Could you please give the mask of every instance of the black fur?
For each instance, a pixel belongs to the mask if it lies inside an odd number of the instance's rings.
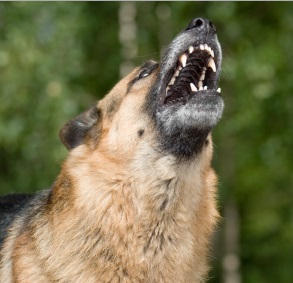
[[[176,128],[173,130],[171,135],[165,132],[163,127],[159,127],[160,137],[160,145],[162,150],[169,152],[181,160],[191,158],[195,155],[199,154],[203,148],[206,139],[211,129],[184,128],[186,129],[180,128]]]
[[[17,215],[21,214],[21,213],[28,205],[32,199],[33,199],[34,195],[16,194],[9,194],[11,195],[1,196],[0,199],[0,249],[2,245],[5,238],[7,234],[7,229],[13,221]]]
[[[145,130],[144,129],[140,129],[139,131],[138,129],[138,136],[141,137],[143,136]]]

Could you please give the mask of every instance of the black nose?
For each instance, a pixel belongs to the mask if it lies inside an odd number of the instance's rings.
[[[213,23],[209,20],[204,18],[196,18],[192,20],[187,27],[186,30],[189,30],[194,28],[201,32],[209,34],[210,33],[216,33],[216,28]]]

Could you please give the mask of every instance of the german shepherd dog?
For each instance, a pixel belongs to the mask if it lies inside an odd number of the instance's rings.
[[[221,49],[217,39],[215,26],[208,19],[196,18],[172,41],[160,62],[148,61],[124,78],[97,104],[65,125],[60,132],[60,137],[70,154],[63,164],[60,174],[50,189],[40,192],[33,196],[8,196],[1,200],[2,234],[0,276],[0,283],[76,283],[124,283],[133,282],[154,283],[158,282],[175,283],[202,282],[207,275],[209,242],[218,217],[215,198],[216,175],[211,167],[212,148],[211,131],[221,117],[224,105],[217,85],[221,67]]]

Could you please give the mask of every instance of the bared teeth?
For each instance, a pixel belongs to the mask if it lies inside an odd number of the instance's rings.
[[[197,91],[197,87],[192,83],[190,83],[191,92],[192,91],[194,92]]]
[[[188,56],[184,53],[183,53],[180,58],[180,62],[182,63],[183,69],[186,65],[186,64]]]
[[[209,46],[207,45],[209,44],[200,44],[199,47],[197,47],[189,46],[188,50],[189,54],[193,53],[196,49],[204,50],[207,51],[214,59],[214,53],[213,49]]]
[[[182,54],[179,58],[179,63],[175,72],[168,85],[166,89],[166,93],[171,90],[173,85],[174,85],[176,79],[179,75],[182,69],[186,67],[189,55],[200,50],[207,52],[210,56],[207,63],[207,66],[203,67],[202,68],[201,73],[199,77],[198,85],[196,87],[194,83],[190,83],[190,88],[192,92],[196,92],[202,90],[207,90],[208,88],[209,87],[203,85],[206,76],[206,72],[207,68],[211,68],[216,73],[217,69],[214,58],[214,52],[212,48],[207,44],[205,43],[206,44],[201,44],[196,47],[193,46],[189,46],[185,53]],[[221,88],[218,88],[216,92],[221,93]]]
[[[194,51],[194,47],[192,46],[191,45],[188,49],[188,50],[190,54]]]
[[[210,58],[207,66],[211,68],[215,73],[216,71],[216,66],[213,58]]]

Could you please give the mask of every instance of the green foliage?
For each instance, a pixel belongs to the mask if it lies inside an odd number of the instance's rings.
[[[292,3],[247,3],[234,3],[229,4],[234,10],[226,26],[223,22],[219,30],[220,36],[224,36],[224,44],[229,43],[224,50],[230,56],[224,65],[223,86],[227,108],[223,122],[216,131],[216,141],[218,154],[217,163],[222,181],[222,201],[231,198],[236,200],[241,219],[241,250],[243,282],[292,282],[293,274],[290,270],[293,258],[292,209],[293,200],[292,177],[293,162],[291,157],[293,145],[292,110],[293,105],[291,95],[293,88],[292,75],[292,41],[290,37],[293,30],[293,23],[291,19],[291,13]]]
[[[99,6],[95,3],[68,3],[60,2],[36,3],[14,2],[14,3],[0,3],[1,22],[0,29],[1,34],[0,43],[0,70],[1,98],[0,111],[1,119],[0,123],[1,185],[1,192],[22,191],[31,192],[49,186],[54,180],[59,171],[60,165],[66,153],[58,138],[58,133],[63,124],[89,106],[95,102],[97,97],[102,97],[118,79],[119,56],[117,34],[118,24],[116,20],[117,4]],[[115,16],[112,24],[104,20],[102,16]]]
[[[209,18],[216,24],[224,55],[222,79],[220,83],[226,104],[224,117],[214,132],[215,154],[215,166],[220,178],[219,202],[224,212],[227,203],[234,202],[241,222],[239,238],[242,282],[253,283],[277,282],[282,283],[293,282],[292,264],[293,260],[293,161],[292,157],[293,139],[293,63],[292,41],[293,27],[293,4],[289,2],[200,2],[137,2],[137,33],[138,55],[134,61],[139,64],[148,59],[159,59],[161,49],[194,17],[201,16]],[[0,192],[32,192],[51,185],[58,173],[66,152],[58,138],[58,132],[64,123],[91,105],[109,91],[119,78],[119,66],[122,61],[119,40],[118,2],[17,2],[7,3],[1,2],[0,10]],[[215,266],[210,282],[220,282],[222,277],[222,260],[225,249],[223,230],[226,222],[224,218],[217,242]]]

